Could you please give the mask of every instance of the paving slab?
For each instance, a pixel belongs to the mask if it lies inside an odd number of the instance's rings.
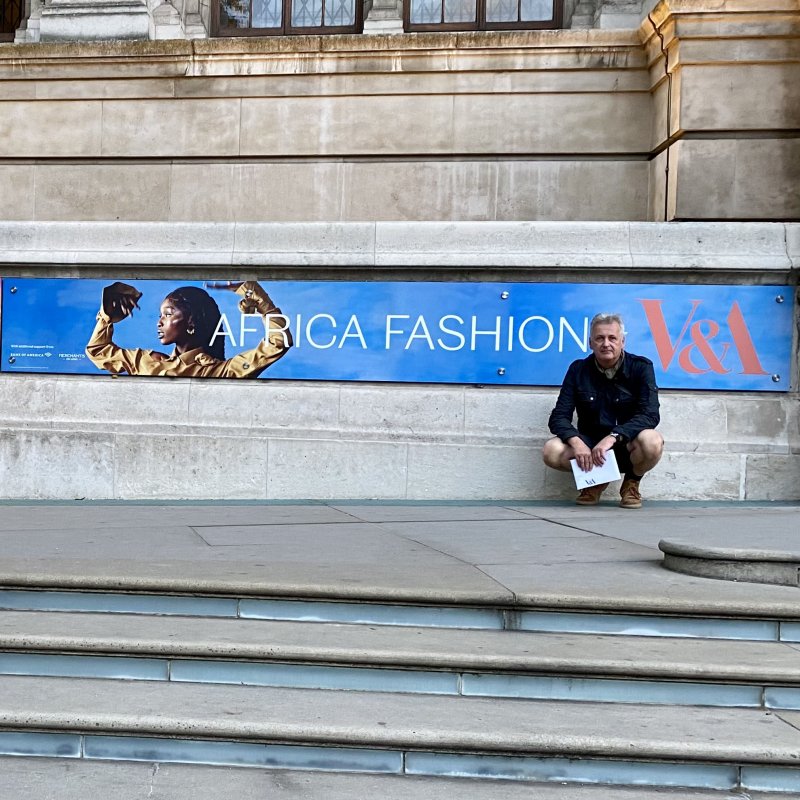
[[[791,587],[727,582],[681,574],[664,569],[660,561],[654,560],[631,562],[572,562],[567,569],[562,565],[501,564],[479,565],[486,574],[513,592],[517,603],[521,606],[590,610],[601,609],[614,612],[669,613],[691,615],[730,616],[797,619],[800,614],[796,588]]]
[[[270,770],[194,765],[121,762],[98,762],[70,759],[0,758],[0,798],[7,800],[85,800],[89,797],[110,798],[117,800],[218,800],[231,796],[247,800],[349,800],[378,797],[389,800],[559,800],[759,800],[763,796],[747,793],[680,789],[672,790],[618,787],[539,784],[515,781],[473,780],[408,776],[336,774],[304,771]]]
[[[64,731],[99,734],[239,740],[394,750],[553,755],[565,758],[585,757],[670,760],[800,766],[800,729],[776,715],[762,710],[604,704],[333,691],[262,687],[5,676],[0,677],[0,730]]]
[[[681,638],[475,630],[277,621],[81,613],[0,611],[0,650],[7,652],[63,652],[187,658],[239,659],[369,666],[538,673],[568,673],[584,675],[657,677],[672,680],[729,680],[743,683],[768,682],[800,684],[800,654],[796,646],[785,643]]]
[[[658,541],[677,527],[694,541],[723,532],[740,535],[791,528],[798,513],[798,505],[670,503],[631,512],[609,506],[582,508],[569,504],[360,504],[293,503],[97,504],[84,503],[1,505],[0,544],[5,543],[0,569],[0,585],[142,592],[172,592],[392,602],[491,605],[685,614],[800,617],[796,589],[790,586],[736,585],[662,570]]]
[[[16,529],[0,531],[0,546],[5,559],[21,558],[34,552],[39,559],[64,559],[89,558],[97,562],[106,559],[139,559],[146,553],[158,558],[178,558],[201,561],[210,556],[208,544],[189,527],[158,525],[152,519],[148,525],[101,528],[84,528],[64,529],[56,527],[46,529],[22,530]]]
[[[3,559],[0,563],[0,586],[146,592],[168,592],[243,596],[333,599],[345,600],[492,605],[511,605],[515,601],[512,593],[474,566],[455,561],[451,564],[431,563],[422,558],[410,568],[409,564],[397,565],[381,558],[369,563],[345,561],[333,565],[310,558],[301,563],[281,560],[280,553],[261,549],[256,554],[243,548],[236,553],[215,552],[202,561],[161,559],[155,551],[153,560],[83,559]]]
[[[431,504],[409,503],[399,505],[380,503],[366,505],[354,504],[333,504],[331,507],[361,520],[370,522],[447,521],[519,520],[530,519],[530,515],[524,510],[517,510],[498,505],[459,503],[452,502],[439,505]]]
[[[585,532],[590,532],[654,547],[663,539],[678,539],[699,544],[706,542],[721,543],[727,540],[756,547],[761,540],[768,542],[797,540],[800,527],[800,508],[782,509],[771,509],[763,507],[731,509],[711,507],[704,509],[673,507],[655,510],[645,509],[643,514],[622,509],[582,510],[576,508],[576,512],[565,514],[556,513],[542,518],[567,524]],[[600,511],[612,511],[606,515]]]
[[[322,503],[245,502],[230,504],[218,501],[164,504],[160,503],[92,503],[88,502],[27,504],[7,502],[0,503],[0,530],[73,529],[85,529],[94,528],[104,530],[115,527],[149,527],[155,521],[168,526],[191,526],[296,523],[300,524],[319,523],[353,522],[353,515]]]

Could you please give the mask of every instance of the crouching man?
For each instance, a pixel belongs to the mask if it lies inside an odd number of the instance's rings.
[[[613,448],[623,480],[620,490],[620,508],[637,509],[642,506],[640,480],[661,460],[664,444],[663,438],[655,429],[660,420],[658,394],[652,361],[625,351],[625,334],[623,322],[619,314],[604,314],[594,316],[590,328],[590,356],[574,361],[569,367],[548,424],[555,437],[545,444],[542,455],[545,464],[554,469],[571,472],[570,459],[574,458],[581,469],[586,471],[605,462],[607,452]],[[596,505],[608,483],[582,489],[576,500],[578,505]],[[573,414],[577,410],[577,428],[573,423]]]

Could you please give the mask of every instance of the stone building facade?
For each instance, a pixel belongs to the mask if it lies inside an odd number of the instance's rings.
[[[796,285],[800,256],[800,8],[798,0],[565,1],[516,6],[514,24],[492,24],[490,5],[469,6],[472,21],[413,28],[426,12],[385,0],[335,12],[355,30],[296,25],[295,6],[283,3],[283,28],[256,28],[254,5],[241,29],[223,26],[245,7],[191,0],[25,0],[24,6],[5,1],[6,43],[0,43],[0,267],[3,276],[407,280]],[[538,458],[555,392],[551,388],[296,382],[239,383],[2,373],[0,377],[0,495],[15,498],[230,498],[536,499],[567,496],[570,482],[546,473]],[[669,451],[646,489],[652,498],[800,499],[800,426],[797,347],[794,343],[790,392],[664,391],[664,431]]]

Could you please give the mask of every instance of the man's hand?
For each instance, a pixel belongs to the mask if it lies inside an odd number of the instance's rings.
[[[574,457],[579,467],[582,471],[587,472],[591,470],[593,465],[593,452],[580,437],[575,436],[569,439],[567,443],[572,449]]]
[[[615,437],[608,435],[595,445],[595,446],[591,451],[591,458],[593,465],[600,466],[604,464],[606,460],[606,452],[614,447],[616,441]]]

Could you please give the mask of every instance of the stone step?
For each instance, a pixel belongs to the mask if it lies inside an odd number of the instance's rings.
[[[533,783],[528,781],[493,780],[469,781],[456,778],[334,773],[282,770],[266,771],[247,768],[161,763],[111,762],[53,758],[36,760],[35,769],[28,758],[0,757],[0,797],[16,800],[41,800],[52,797],[61,800],[84,800],[88,797],[108,798],[113,793],[114,800],[217,800],[229,797],[270,800],[348,800],[377,797],[387,800],[566,800],[727,800],[759,800],[775,796],[736,790],[727,791],[626,787],[614,787],[590,785]]]
[[[747,617],[743,608],[733,607],[727,616],[716,616],[699,607],[694,615],[672,613],[646,613],[625,613],[629,606],[617,611],[563,610],[544,607],[510,607],[506,605],[434,604],[383,603],[362,601],[310,600],[287,598],[256,598],[236,595],[154,594],[145,592],[57,591],[30,589],[0,589],[0,610],[113,613],[352,623],[388,626],[412,626],[442,628],[588,633],[765,641],[800,641],[800,609],[795,604],[754,608]]]
[[[601,704],[272,688],[7,676],[0,678],[0,754],[52,756],[105,760],[200,763],[441,777],[509,778],[532,780],[701,788],[800,791],[800,712]]]
[[[179,617],[28,612],[0,612],[0,674],[108,678],[139,680],[478,696],[741,707],[800,708],[800,645],[790,643],[423,628],[414,627]]]

